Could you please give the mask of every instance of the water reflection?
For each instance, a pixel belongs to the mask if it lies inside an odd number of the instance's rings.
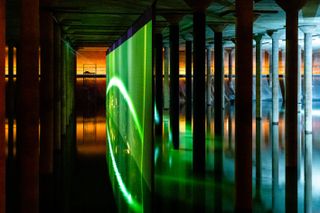
[[[234,173],[234,146],[234,106],[227,105],[223,116],[222,135],[215,133],[214,112],[213,107],[208,107],[206,122],[207,129],[206,154],[206,177],[196,177],[192,171],[192,130],[190,125],[186,124],[184,114],[180,114],[180,139],[181,149],[173,150],[169,137],[169,133],[164,122],[164,133],[161,140],[157,140],[155,145],[157,152],[157,162],[155,166],[155,194],[162,199],[162,211],[169,210],[171,207],[164,205],[174,202],[178,209],[183,209],[187,206],[192,206],[198,210],[218,212],[234,211],[234,204],[235,200],[234,193],[235,186]],[[252,166],[253,172],[253,212],[283,212],[287,211],[314,212],[320,211],[320,201],[319,197],[320,191],[315,192],[317,183],[312,172],[320,169],[315,162],[319,161],[320,137],[304,134],[303,127],[303,113],[299,114],[299,128],[298,167],[293,171],[288,171],[297,175],[289,175],[286,180],[285,153],[284,110],[279,110],[279,124],[272,124],[271,102],[263,102],[263,116],[261,120],[252,119],[253,129],[253,162]],[[320,116],[314,115],[313,124],[314,130],[320,127]],[[298,185],[299,193],[292,190],[288,186]],[[320,103],[315,103],[314,110],[320,109]],[[168,113],[164,112],[164,120],[168,120]],[[286,199],[292,203],[286,205]],[[318,131],[313,131],[316,136]]]

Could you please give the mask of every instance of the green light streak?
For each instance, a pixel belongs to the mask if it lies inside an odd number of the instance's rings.
[[[124,98],[129,108],[131,114],[133,118],[135,125],[137,129],[142,143],[143,143],[144,139],[144,135],[140,124],[138,118],[135,108],[131,99],[124,85],[120,79],[116,77],[112,77],[114,78],[110,79],[107,89],[107,96],[112,87],[117,87]]]
[[[108,129],[107,130],[107,134],[109,150],[113,168],[120,190],[122,193],[126,201],[132,209],[136,212],[141,212],[143,211],[142,207],[137,201],[133,199],[131,194],[127,189],[123,181],[120,173],[116,164],[115,158],[113,152],[110,136]]]

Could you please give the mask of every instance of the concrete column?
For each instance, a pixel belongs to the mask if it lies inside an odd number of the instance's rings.
[[[55,24],[54,29],[54,100],[55,104],[54,111],[54,148],[57,152],[61,150],[61,91],[62,72],[61,65],[62,60],[61,53],[61,30],[59,25]]]
[[[304,164],[305,162],[304,169],[304,177],[305,181],[304,190],[304,207],[305,213],[311,213],[312,211],[312,134],[308,133],[306,133],[305,136],[305,157]]]
[[[204,10],[196,10],[193,14],[193,34],[194,38],[193,61],[193,71],[194,75],[193,82],[194,83],[193,90],[193,94],[197,94],[193,98],[193,170],[197,173],[205,173],[205,152],[206,148],[205,143],[206,134],[205,127],[205,71],[205,19],[206,21]]]
[[[224,107],[223,101],[224,103],[224,76],[223,45],[223,35],[222,30],[217,30],[217,28],[214,32],[214,65],[214,109],[215,133],[215,137],[219,137],[221,141],[223,136],[224,119],[224,115],[223,111]]]
[[[186,42],[186,83],[186,120],[189,124],[191,122],[192,116],[192,41],[188,40]]]
[[[279,72],[278,74],[279,66],[279,33],[275,31],[268,31],[268,35],[272,38],[272,123],[274,124],[278,124],[279,120]]]
[[[304,114],[305,112],[305,132],[307,133],[311,133],[312,131],[312,81],[312,77],[313,73],[312,68],[313,70],[312,63],[312,28],[314,28],[315,27],[306,26],[305,27],[301,27],[301,29],[304,33],[305,36],[304,41],[304,83],[305,109]]]
[[[285,0],[277,0],[277,3],[286,11],[286,88],[285,119],[285,136],[286,158],[286,212],[297,212],[298,202],[297,169],[297,144],[298,118],[297,114],[298,108],[298,62],[298,12],[306,2],[305,0],[293,0],[289,2]]]
[[[175,23],[170,25],[170,36],[169,34],[170,40],[170,125],[172,133],[172,137],[173,145],[174,149],[179,149],[179,94],[179,27],[178,22]]]
[[[67,82],[66,77],[67,69],[66,71],[67,57],[67,47],[65,43],[65,41],[64,40],[61,44],[62,56],[62,62],[61,67],[62,71],[61,82],[61,140],[62,146],[66,139],[67,128],[67,109],[66,111],[67,105],[66,100],[67,100],[66,96],[67,92],[67,88],[66,86]]]
[[[236,211],[241,212],[252,212],[252,77],[253,67],[252,58],[253,56],[252,49],[253,11],[253,2],[250,0],[236,0],[236,15],[237,19],[236,26],[236,78],[235,111],[236,111],[235,120],[236,125],[235,130],[235,143],[236,147],[235,166],[236,198]]]
[[[211,90],[212,84],[211,85],[212,80],[211,67],[211,63],[212,49],[212,45],[207,45],[206,48],[207,53],[206,55],[206,59],[207,65],[206,63],[207,73],[207,87],[206,91],[207,96],[206,99],[207,105],[211,105],[213,100],[212,99],[212,94]]]
[[[18,112],[17,129],[18,145],[17,156],[18,154],[19,174],[20,198],[17,204],[21,212],[30,213],[37,213],[39,210],[39,43],[39,0],[22,0],[20,3],[21,10],[20,23],[20,42],[18,79],[18,86],[17,91],[18,99],[17,108]]]
[[[6,192],[6,184],[5,177],[6,177],[5,173],[6,169],[5,170],[6,155],[5,150],[6,146],[4,142],[5,140],[5,84],[5,48],[6,44],[5,33],[6,25],[5,27],[6,19],[5,11],[6,7],[5,5],[6,1],[4,0],[0,0],[0,103],[1,101],[0,108],[0,213],[4,213],[6,212],[6,208],[5,206],[6,200],[5,196]]]
[[[263,34],[258,34],[260,35],[256,35],[254,38],[256,42],[256,117],[257,119],[261,119],[262,117],[262,91],[261,87],[262,81],[262,49],[261,44],[262,46],[262,40]]]
[[[165,43],[164,46],[164,80],[163,84],[164,83],[163,87],[164,91],[163,90],[164,98],[164,109],[167,110],[169,109],[169,79],[170,61],[170,51],[169,47],[167,43]]]
[[[162,135],[163,112],[163,53],[162,38],[162,34],[159,33],[155,35],[155,52],[156,50],[155,57],[155,84],[155,88],[156,98],[155,96],[156,102],[156,108],[158,117],[155,122],[155,130],[156,134],[161,135]]]
[[[298,49],[298,113],[300,113],[302,108],[302,88],[301,67],[301,47],[299,44]]]
[[[6,110],[8,114],[8,157],[9,157],[13,158],[14,150],[14,108],[15,106],[14,101],[15,97],[14,92],[14,49],[13,45],[9,45],[8,48],[8,88],[7,96],[8,95],[7,101],[10,102],[7,104],[8,108]]]
[[[44,175],[49,175],[53,174],[53,160],[54,130],[54,99],[53,95],[54,75],[53,68],[54,64],[53,59],[53,47],[54,49],[53,40],[54,30],[53,21],[51,14],[47,11],[41,11],[40,16],[40,21],[41,63],[41,69],[40,92],[40,126],[41,124],[40,133],[40,173]],[[44,4],[44,0],[42,3]]]

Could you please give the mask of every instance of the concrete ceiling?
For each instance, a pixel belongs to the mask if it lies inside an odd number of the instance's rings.
[[[152,5],[153,0],[67,0],[54,0],[48,5],[41,5],[41,9],[52,12],[52,18],[62,26],[63,32],[72,43],[77,46],[108,46],[120,37],[145,10]],[[171,15],[180,15],[182,18],[179,23],[181,32],[181,44],[186,37],[192,38],[192,9],[182,0],[157,0],[157,14],[156,18],[158,31],[163,33],[165,40],[168,38],[168,23],[164,17]],[[264,33],[268,30],[275,29],[282,31],[284,37],[285,14],[281,8],[276,4],[274,0],[258,0],[254,5],[255,20],[254,25],[254,33]],[[235,0],[216,0],[211,3],[206,12],[207,16],[206,20],[208,25],[225,25],[224,36],[226,40],[226,45],[233,45],[230,40],[234,38],[235,30],[235,8],[234,4]],[[7,41],[15,43],[19,40],[19,0],[7,0]],[[319,9],[320,0],[308,0],[307,4],[301,11],[299,15],[299,25],[313,25],[319,23],[320,14]],[[208,43],[212,43],[214,34],[210,27],[207,27],[206,34]],[[320,33],[320,27],[315,27],[314,38],[319,37]],[[265,36],[264,43],[268,46],[271,42],[269,37]],[[299,38],[303,38],[302,31]]]

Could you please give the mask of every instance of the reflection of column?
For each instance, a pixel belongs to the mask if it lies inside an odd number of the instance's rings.
[[[274,212],[277,212],[277,208],[276,210],[278,199],[278,193],[279,173],[279,126],[276,124],[272,124],[272,208]]]
[[[304,79],[305,107],[305,132],[307,133],[311,133],[312,131],[312,27],[301,27],[302,31],[305,33],[304,46],[304,75]]]
[[[165,43],[164,46],[164,86],[163,84],[164,88],[163,87],[164,91],[164,109],[167,110],[169,109],[169,78],[170,60],[170,50],[167,43]]]
[[[298,123],[297,140],[297,168],[298,180],[300,180],[301,172],[301,161],[302,151],[301,149],[302,137],[301,131],[302,127],[301,129],[302,124],[301,123],[301,118],[302,116],[299,110],[298,112]]]
[[[256,35],[254,38],[256,42],[256,117],[257,119],[261,119],[262,117],[262,93],[261,86],[262,78],[261,80],[262,74],[262,49],[261,44],[262,46],[262,40],[263,34],[258,34],[260,35]]]
[[[304,168],[305,168],[304,172],[305,178],[304,195],[305,193],[304,202],[304,207],[305,213],[311,213],[312,211],[312,134],[305,134],[305,163]]]
[[[272,39],[272,123],[277,124],[279,120],[279,95],[279,76],[278,72],[279,66],[279,34],[275,31],[268,31],[268,35],[273,38]]]
[[[187,40],[186,43],[186,120],[189,124],[191,122],[192,114],[192,41]]]
[[[170,25],[170,124],[172,132],[172,139],[174,148],[177,149],[179,148],[179,27],[178,23],[175,23]]]
[[[18,201],[20,210],[24,212],[39,212],[39,0],[22,0],[20,6],[21,10],[20,23],[20,43],[21,45],[19,51],[19,69],[17,73],[17,79],[18,83],[17,87],[18,103],[17,102],[18,110],[17,128],[18,146],[17,154],[18,160],[20,194],[21,192],[20,200]]]
[[[156,98],[155,96],[156,102],[156,109],[158,114],[158,118],[155,123],[155,130],[156,134],[161,135],[162,135],[163,114],[163,76],[163,53],[162,48],[163,50],[162,43],[162,35],[163,34],[159,33],[155,35],[155,88]]]
[[[255,195],[256,200],[260,202],[261,200],[261,144],[263,140],[262,129],[262,120],[260,119],[256,119],[256,197]]]
[[[236,0],[236,16],[237,18],[236,31],[236,85],[237,85],[235,97],[235,124],[236,122],[235,131],[235,141],[236,149],[235,166],[236,202],[235,201],[236,211],[243,212],[252,212],[252,76],[252,59],[253,55],[252,50],[252,38],[253,2],[250,0]]]
[[[5,10],[5,0],[1,0],[0,3],[0,104],[0,158],[0,212],[3,213],[6,211],[5,208],[6,199],[5,196],[6,192],[5,190],[6,186],[5,175],[5,163],[6,159],[5,148],[6,150],[5,143],[5,89],[5,47],[6,43],[5,34],[5,25],[6,21]]]
[[[207,72],[207,87],[206,92],[207,90],[206,95],[207,93],[206,101],[207,99],[207,105],[211,105],[212,104],[212,100],[211,85],[211,81],[212,77],[211,72],[211,59],[212,45],[207,45],[206,49],[207,51],[207,55],[206,53],[207,59],[206,58],[207,66],[206,64]]]

